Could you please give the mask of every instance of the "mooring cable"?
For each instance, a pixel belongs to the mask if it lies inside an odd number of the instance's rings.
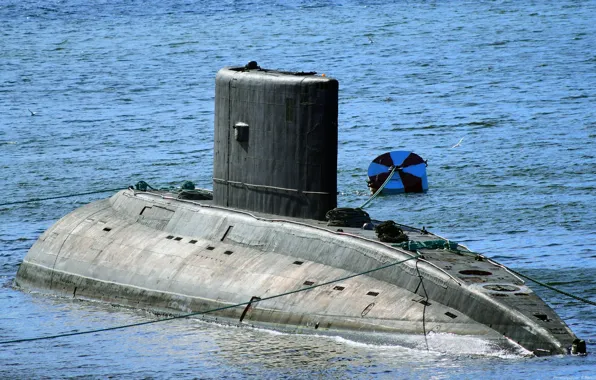
[[[522,277],[539,285],[547,288],[551,290],[560,294],[565,295],[569,297],[584,303],[596,306],[596,302],[573,294],[554,287],[538,280],[527,275],[521,273],[509,267],[496,263],[489,258],[482,254],[469,250],[464,251],[464,250],[457,249],[457,253],[466,254],[475,257],[480,257],[486,259],[503,268],[511,272],[515,275]],[[447,239],[441,238],[444,240],[448,241]]]
[[[385,181],[377,191],[363,204],[358,208],[362,209],[378,196],[389,182],[392,178],[394,174],[397,169],[396,165],[392,170],[389,175]]]
[[[419,287],[421,285],[425,295],[425,301],[423,305],[423,313],[422,317],[423,333],[424,337],[427,351],[429,351],[429,347],[428,343],[427,336],[425,321],[425,316],[426,308],[429,303],[428,302],[429,298],[427,293],[423,282],[423,278],[419,270],[418,265],[419,261],[417,259],[416,264],[416,270],[420,279]],[[418,256],[422,256],[420,252],[416,251]]]
[[[74,194],[70,194],[50,197],[42,198],[35,198],[26,200],[9,202],[0,204],[0,207],[9,205],[22,204],[37,202],[56,199],[60,199],[73,197],[87,195],[118,191],[125,189],[123,188],[118,188],[114,189],[106,189],[88,192]]]
[[[54,339],[64,337],[89,334],[117,330],[173,320],[186,318],[198,315],[202,315],[246,305],[250,304],[253,300],[245,302],[221,307],[204,311],[196,312],[155,320],[135,323],[104,328],[91,330],[80,331],[40,337],[18,339],[6,341],[0,341],[0,345],[45,340]],[[260,302],[302,292],[353,278],[401,264],[410,260],[416,259],[420,256],[418,254],[399,261],[390,263],[382,266],[322,283],[267,297],[261,298]]]
[[[547,284],[516,271],[510,268],[508,268],[510,271],[539,285],[561,294],[585,303],[588,304],[596,306],[596,302],[575,295],[559,289]]]
[[[42,198],[34,198],[25,200],[17,201],[10,202],[0,203],[0,207],[11,205],[31,203],[57,199],[61,199],[79,196],[98,194],[109,192],[113,192],[123,190],[126,188],[120,188],[108,189],[104,189],[100,190],[81,193],[69,194],[62,195]],[[361,209],[365,207],[381,193],[384,188],[389,182],[392,178],[394,174],[398,167],[394,167],[385,181],[382,185],[363,205],[358,208],[362,208]],[[149,188],[154,189],[143,181],[139,181],[137,185],[141,184],[145,185]]]

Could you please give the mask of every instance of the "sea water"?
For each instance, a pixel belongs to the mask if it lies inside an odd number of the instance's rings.
[[[411,150],[428,160],[428,193],[376,198],[366,210],[375,218],[422,227],[462,243],[521,272],[594,302],[596,295],[596,1],[258,1],[162,1],[2,0],[0,4],[0,182],[4,203],[107,189],[124,188],[141,180],[158,187],[177,186],[188,179],[205,188],[212,188],[214,77],[219,68],[255,60],[263,67],[292,71],[314,71],[340,80],[338,183],[340,206],[357,207],[367,201],[366,168],[377,155],[390,150]],[[479,339],[431,333],[427,338],[404,336],[398,345],[364,344],[333,336],[285,334],[246,326],[242,328],[190,318],[102,333],[0,346],[0,378],[464,378],[596,378],[594,356],[529,358],[520,352],[502,352]],[[62,216],[82,205],[114,192],[0,206],[0,341],[115,326],[157,319],[150,312],[19,291],[12,286],[19,265],[38,236]],[[595,351],[596,308],[529,283],[588,345],[588,351]]]

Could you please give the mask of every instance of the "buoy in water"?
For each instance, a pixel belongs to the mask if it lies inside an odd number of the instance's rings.
[[[394,175],[382,190],[382,194],[416,193],[428,191],[428,184],[426,172],[427,162],[418,155],[409,151],[392,151],[383,154],[375,158],[368,167],[368,186],[374,194],[384,183],[395,167]]]

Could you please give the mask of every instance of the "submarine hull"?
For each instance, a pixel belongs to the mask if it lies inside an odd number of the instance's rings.
[[[261,323],[293,329],[342,334],[358,333],[363,336],[442,333],[477,336],[505,347],[515,343],[538,355],[565,354],[576,337],[560,318],[518,278],[498,263],[446,250],[420,250],[424,257],[416,257],[413,253],[377,240],[373,232],[357,228],[333,228],[320,221],[277,216],[220,207],[209,201],[179,200],[172,194],[124,190],[107,199],[89,204],[64,217],[44,233],[33,246],[20,266],[16,279],[16,286],[72,297],[98,300],[170,314],[183,314],[222,309],[209,315],[225,317],[244,323]],[[404,228],[411,240],[429,240],[437,237],[415,229]]]

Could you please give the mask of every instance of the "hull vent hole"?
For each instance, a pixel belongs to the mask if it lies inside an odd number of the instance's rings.
[[[536,318],[542,321],[543,321],[547,322],[551,320],[551,318],[550,320],[546,314],[534,313],[536,314],[533,314]]]
[[[459,273],[464,275],[468,275],[485,276],[492,275],[492,273],[487,271],[471,269],[472,270],[465,270],[459,271]]]
[[[361,313],[361,317],[365,317],[375,305],[375,303],[370,303]]]

